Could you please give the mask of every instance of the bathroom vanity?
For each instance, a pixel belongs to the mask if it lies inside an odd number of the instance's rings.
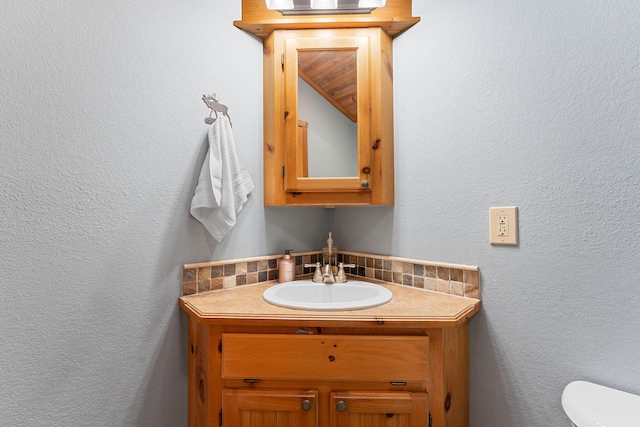
[[[468,319],[480,309],[480,300],[384,283],[393,293],[393,301],[381,306],[354,311],[310,311],[284,308],[269,304],[262,299],[263,291],[277,283],[267,282],[182,297],[179,304],[189,315],[188,359],[189,426],[225,427],[248,426],[405,426],[462,427],[468,425]]]

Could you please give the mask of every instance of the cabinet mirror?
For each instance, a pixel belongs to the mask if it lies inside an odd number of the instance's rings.
[[[303,163],[302,177],[315,178],[338,177],[358,177],[357,88],[357,51],[349,49],[343,50],[298,50],[298,95],[297,106],[299,131],[296,142],[302,151]]]
[[[349,35],[336,36],[328,32],[302,38],[286,38],[285,43],[284,62],[285,84],[285,108],[291,117],[285,125],[285,191],[329,191],[362,190],[369,191],[370,149],[367,142],[369,138],[369,122],[357,118],[366,116],[365,108],[370,104],[369,77],[369,38],[365,36]]]

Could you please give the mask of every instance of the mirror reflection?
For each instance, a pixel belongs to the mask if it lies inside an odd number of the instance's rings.
[[[303,176],[323,178],[328,177],[358,177],[357,95],[357,70],[356,49],[348,50],[298,50],[298,130],[297,143],[301,145],[304,167]]]

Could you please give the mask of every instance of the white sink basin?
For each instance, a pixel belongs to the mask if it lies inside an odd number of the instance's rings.
[[[263,294],[264,300],[274,305],[290,308],[309,310],[349,310],[369,308],[382,305],[392,300],[393,293],[383,286],[367,282],[350,280],[346,283],[328,284],[312,282],[311,280],[300,280],[282,283],[269,288]]]

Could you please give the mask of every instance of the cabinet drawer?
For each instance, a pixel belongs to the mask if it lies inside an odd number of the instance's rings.
[[[374,381],[426,381],[428,377],[428,336],[372,336],[254,334],[223,334],[222,343],[222,376],[226,379],[242,379],[246,378],[269,379],[359,380]]]

